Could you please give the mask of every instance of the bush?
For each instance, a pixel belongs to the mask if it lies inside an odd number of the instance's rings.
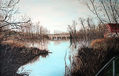
[[[113,48],[116,50],[118,50],[119,48],[119,38],[105,38],[101,39],[97,39],[92,41],[91,44],[92,48],[95,49],[106,51]]]
[[[99,39],[93,40],[91,44],[93,48],[85,47],[78,49],[78,54],[74,59],[72,63],[72,65],[71,76],[94,76],[107,62],[114,56],[119,56],[119,38],[107,38],[105,39]],[[105,76],[103,74],[103,72],[101,76]]]

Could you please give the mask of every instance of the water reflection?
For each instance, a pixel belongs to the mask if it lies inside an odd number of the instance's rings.
[[[47,50],[48,48],[48,42],[50,41],[45,40],[47,41],[36,41],[38,42],[34,41],[35,42],[31,41],[33,42],[27,42],[26,45],[28,47],[34,47],[38,48],[42,50]]]
[[[58,41],[49,41],[47,45],[48,47],[47,49],[51,52],[53,53],[49,54],[46,58],[44,58],[40,56],[35,60],[31,63],[29,63],[25,65],[24,65],[19,68],[17,73],[21,74],[22,73],[26,73],[30,76],[64,76],[65,72],[65,62],[64,60],[66,52],[67,52],[66,61],[68,65],[69,63],[69,56],[68,58],[70,49],[69,47],[70,45],[69,41],[62,41],[64,42],[60,41],[56,42]]]
[[[36,56],[35,58],[28,62],[29,63],[33,63],[38,60],[39,60],[39,56]],[[45,58],[49,55],[47,54],[46,54],[39,55],[43,58]]]

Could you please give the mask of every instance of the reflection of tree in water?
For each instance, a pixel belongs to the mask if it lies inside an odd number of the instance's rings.
[[[54,41],[54,44],[57,45],[58,45],[63,42],[67,42],[67,40],[57,40],[59,41]]]
[[[55,46],[56,45],[58,45],[62,42],[60,41],[54,41]]]
[[[31,41],[33,42],[29,42],[25,45],[28,47],[35,47],[39,49],[44,50],[48,49],[48,43],[50,43],[46,40],[44,41],[36,41],[38,42],[34,41],[35,42]]]
[[[0,65],[0,75],[3,76],[21,76],[23,75],[19,75],[16,73],[19,67],[27,63],[33,59],[35,58],[35,60],[37,60],[37,56],[42,55],[40,54],[44,54],[41,52],[46,52],[46,56],[48,53],[47,52],[43,50],[39,50],[35,48],[31,48],[19,47],[12,47],[9,45],[0,45],[0,50],[1,48],[0,53],[0,61],[1,59],[0,63],[1,67]],[[36,54],[33,53],[34,50],[38,50],[38,53]],[[45,57],[45,55],[42,56]]]
[[[33,59],[27,63],[34,63],[35,61],[39,61],[40,60],[40,56],[44,58],[45,58],[49,55],[47,54],[43,54],[39,56],[37,56]]]
[[[28,62],[28,63],[32,63],[36,61],[40,60],[39,57],[40,56],[36,56],[35,58]]]
[[[65,63],[65,75],[63,76],[72,76],[72,74],[71,74],[73,70],[72,70],[74,66],[76,66],[76,64],[75,64],[76,62],[75,63],[77,55],[78,51],[76,50],[80,47],[78,46],[83,46],[79,44],[76,44],[78,45],[72,44],[69,46],[70,50],[70,51],[66,52],[65,55],[64,59]],[[69,64],[67,64],[67,57],[68,55]],[[69,54],[67,53],[69,52]]]

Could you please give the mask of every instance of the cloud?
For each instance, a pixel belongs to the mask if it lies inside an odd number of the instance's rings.
[[[55,30],[59,30],[62,31],[60,30],[65,31],[63,30],[68,28],[66,28],[68,24],[69,25],[73,24],[72,23],[72,20],[78,19],[78,17],[80,17],[88,15],[87,10],[87,9],[84,5],[84,3],[77,0],[21,0],[20,5],[19,3],[20,11],[21,11],[28,16],[30,16],[34,22],[39,21],[40,21],[43,26],[46,27],[52,32]]]

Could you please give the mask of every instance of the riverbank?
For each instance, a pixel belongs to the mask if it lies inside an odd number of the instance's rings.
[[[103,39],[99,40],[95,41],[97,40],[93,41],[92,45],[93,43],[92,47],[83,47],[79,49],[78,48],[78,53],[76,57],[75,56],[74,60],[71,65],[72,65],[71,74],[71,76],[95,76],[96,73],[108,62],[111,58],[115,56],[119,56],[119,38],[110,38],[106,39]],[[104,70],[104,72],[101,76],[104,76],[102,75],[106,72]]]
[[[16,73],[19,67],[25,64],[36,57],[37,56],[44,55],[48,55],[48,51],[46,50],[42,50],[35,48],[32,47],[30,48],[22,46],[18,47],[20,46],[15,46],[7,44],[0,44],[0,75],[3,76],[21,76],[23,75],[19,75]]]
[[[24,41],[26,42],[37,41],[47,40],[48,39],[48,35],[46,34],[37,34],[33,33],[21,32],[16,31],[12,30],[0,30],[0,42],[3,41],[10,40],[21,41],[25,42]]]

